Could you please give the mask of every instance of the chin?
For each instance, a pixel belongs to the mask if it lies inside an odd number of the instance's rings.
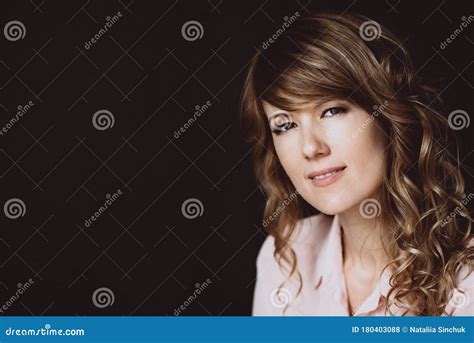
[[[317,210],[324,214],[329,215],[335,215],[343,212],[345,211],[341,208],[336,206],[319,206],[321,207],[316,207]]]
[[[348,199],[333,198],[328,200],[322,199],[309,199],[308,203],[322,213],[329,215],[335,215],[343,212],[349,210],[353,206],[352,202],[347,201]]]

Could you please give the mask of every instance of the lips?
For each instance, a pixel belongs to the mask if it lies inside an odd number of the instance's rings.
[[[328,177],[332,174],[345,169],[347,167],[345,166],[338,166],[340,167],[335,167],[327,168],[317,171],[314,172],[309,174],[308,177],[310,179],[314,179],[314,178],[318,179],[322,179],[323,178]]]
[[[335,182],[342,176],[346,166],[341,166],[337,167],[333,167],[320,170],[312,173],[307,176],[315,186],[322,187],[327,186]]]

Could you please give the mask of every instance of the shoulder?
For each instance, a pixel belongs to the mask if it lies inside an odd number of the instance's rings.
[[[252,314],[255,315],[284,315],[280,297],[277,292],[280,286],[284,284],[282,298],[285,296],[290,299],[298,294],[299,282],[295,279],[288,279],[288,270],[284,270],[286,266],[280,266],[274,254],[275,250],[275,238],[269,235],[265,240],[259,252],[257,259],[257,273]],[[303,285],[311,283],[312,274],[317,256],[328,235],[332,222],[332,217],[322,214],[299,220],[291,237],[289,243],[296,254],[298,266],[300,272],[303,279]],[[289,310],[296,308],[294,303]],[[295,314],[300,312],[290,312]],[[302,301],[301,297],[298,301]]]
[[[309,217],[299,220],[289,241],[289,243],[294,250],[298,257],[307,255],[309,253],[312,255],[318,252],[329,233],[333,219],[333,217],[323,214],[319,214],[314,216]],[[276,262],[274,255],[275,247],[275,238],[269,234],[265,240],[259,252],[257,259],[257,266],[263,266],[266,264]]]

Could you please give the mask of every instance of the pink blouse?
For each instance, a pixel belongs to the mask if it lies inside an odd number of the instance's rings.
[[[277,294],[277,289],[287,278],[287,271],[281,271],[279,266],[273,255],[274,249],[274,240],[273,236],[268,236],[259,253],[257,260],[257,277],[254,295],[253,316],[350,316],[343,267],[343,260],[341,238],[341,228],[339,223],[338,216],[329,216],[321,214],[299,221],[294,235],[291,241],[292,246],[297,256],[298,269],[302,275],[303,287],[299,296],[295,297],[299,283],[293,278],[286,282]],[[460,282],[459,288],[467,292],[454,291],[446,310],[448,315],[474,316],[474,272],[468,275],[467,267],[461,270],[459,277]],[[389,281],[391,274],[387,269],[381,276],[377,285],[353,315],[376,316],[385,316],[386,297],[390,288]],[[390,308],[395,315],[399,315],[405,311],[393,304]],[[288,308],[284,314],[285,305],[290,303]]]

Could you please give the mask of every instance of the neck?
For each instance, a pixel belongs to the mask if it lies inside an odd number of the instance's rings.
[[[367,270],[371,270],[375,272],[380,272],[385,266],[389,262],[389,258],[384,250],[381,235],[383,228],[377,217],[369,219],[362,217],[357,206],[338,215],[342,230],[342,241],[344,256],[344,265],[359,266]]]

